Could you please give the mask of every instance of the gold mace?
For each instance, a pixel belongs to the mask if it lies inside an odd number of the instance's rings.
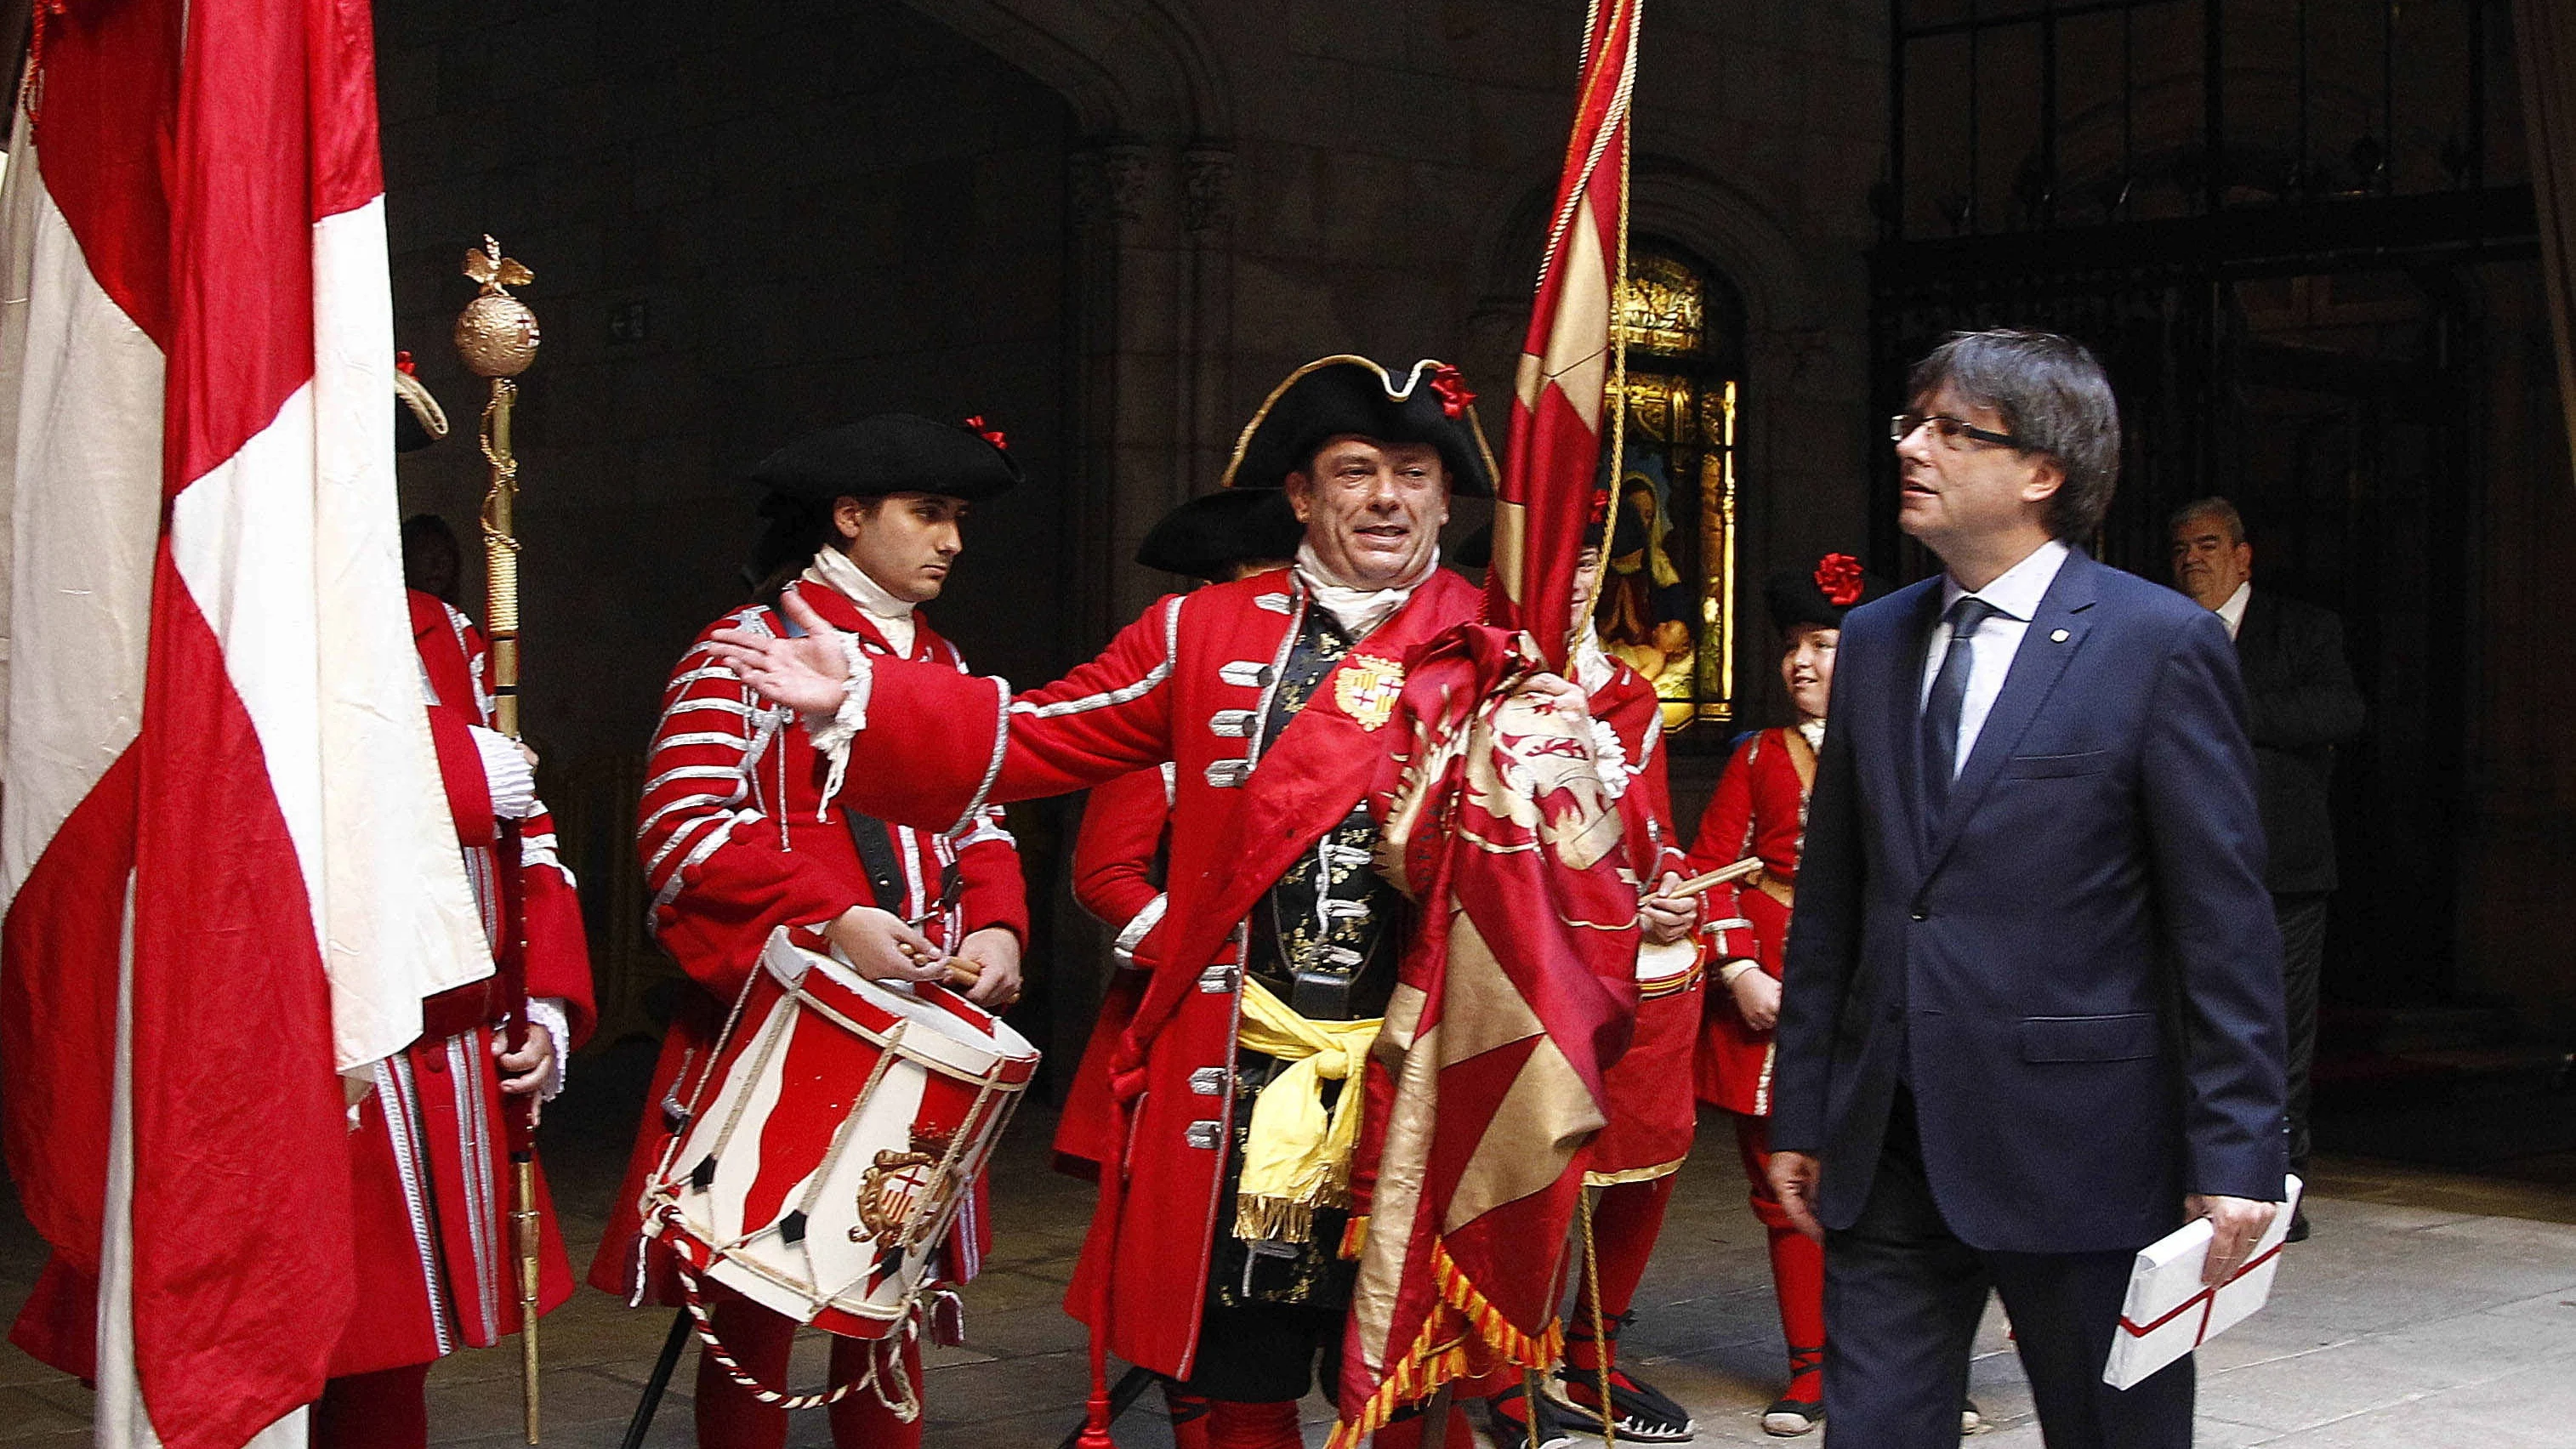
[[[514,740],[520,736],[518,701],[519,657],[518,541],[513,533],[518,471],[510,433],[518,376],[533,362],[540,338],[536,317],[508,288],[534,281],[531,270],[505,255],[488,233],[480,250],[468,249],[462,271],[481,287],[455,324],[454,342],[467,369],[489,380],[490,396],[480,416],[480,445],[491,475],[480,519],[487,565],[486,631],[491,651],[496,727]],[[513,1173],[513,1223],[521,1316],[524,1428],[527,1444],[540,1443],[540,1382],[538,1341],[540,1228],[535,1182],[532,1097],[519,1096],[506,1116]],[[516,821],[503,837],[503,939],[496,954],[514,1016],[514,1051],[523,1049],[529,1029]]]

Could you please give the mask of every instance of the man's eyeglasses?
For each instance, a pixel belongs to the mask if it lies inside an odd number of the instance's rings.
[[[1923,415],[1900,412],[1891,418],[1889,428],[1890,442],[1902,444],[1919,429],[1928,427],[1944,445],[1954,448],[1961,446],[1961,439],[1972,439],[1989,444],[2027,451],[2025,443],[2016,436],[1975,426],[1960,418],[1945,414]]]

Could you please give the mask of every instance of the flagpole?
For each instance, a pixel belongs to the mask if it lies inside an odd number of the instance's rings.
[[[481,416],[480,443],[491,477],[481,516],[487,568],[486,632],[491,652],[495,727],[514,740],[520,736],[518,704],[519,656],[518,541],[514,535],[518,469],[510,438],[517,377],[533,360],[540,340],[535,317],[507,288],[534,280],[529,269],[502,254],[496,240],[486,234],[481,251],[469,250],[463,271],[483,288],[459,316],[454,341],[467,368],[489,380],[490,394]],[[535,1187],[534,1094],[518,1093],[505,1099],[506,1144],[513,1171],[512,1222],[520,1308],[525,1442],[540,1442],[540,1376],[538,1331],[541,1232]],[[525,1051],[531,1029],[526,971],[519,821],[500,820],[497,846],[501,932],[495,955],[510,1016],[506,1045],[513,1056]]]
[[[1624,488],[1624,448],[1629,399],[1627,382],[1629,273],[1631,122],[1626,103],[1629,83],[1623,76],[1618,125],[1619,162],[1616,207],[1616,258],[1612,280],[1609,331],[1611,366],[1609,421],[1610,442],[1608,480],[1612,518],[1600,542],[1606,560],[1610,543],[1609,530],[1615,529],[1615,513]],[[1580,647],[1583,631],[1591,623],[1588,616],[1571,623],[1566,653],[1569,664]],[[1634,51],[1633,27],[1642,21],[1642,0],[1632,18],[1631,56]]]

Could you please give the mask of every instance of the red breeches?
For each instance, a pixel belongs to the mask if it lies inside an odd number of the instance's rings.
[[[1208,1399],[1196,1401],[1206,1407],[1205,1417],[1197,1421],[1205,1425],[1205,1449],[1302,1449],[1296,1401],[1251,1402]],[[1173,1414],[1177,1421],[1180,1411],[1176,1403]]]
[[[364,1374],[330,1378],[310,1417],[310,1442],[314,1449],[423,1449],[427,1442],[425,1383],[431,1364],[419,1364]]]

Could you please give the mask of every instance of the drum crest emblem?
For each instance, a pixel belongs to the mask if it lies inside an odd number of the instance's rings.
[[[864,1172],[856,1201],[857,1225],[848,1230],[851,1242],[874,1242],[884,1249],[897,1250],[917,1245],[937,1219],[948,1198],[953,1195],[953,1172],[942,1166],[956,1129],[917,1125],[912,1129],[910,1150],[880,1149]]]

